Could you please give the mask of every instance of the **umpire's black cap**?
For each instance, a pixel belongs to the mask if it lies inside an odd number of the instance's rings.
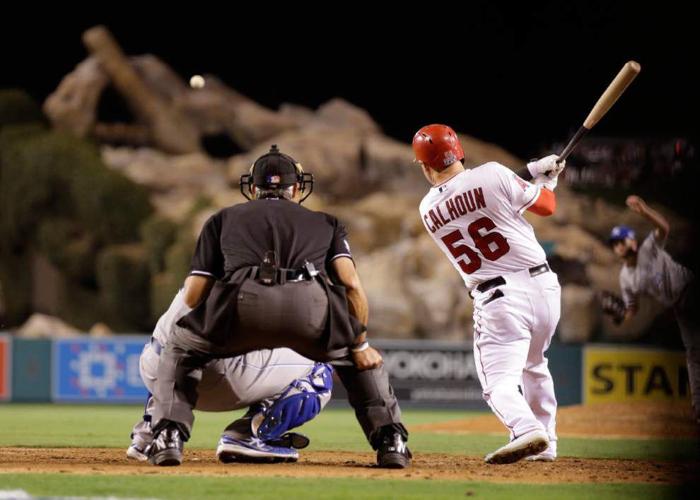
[[[253,184],[258,187],[265,188],[273,188],[290,186],[299,181],[298,163],[291,157],[280,152],[276,144],[273,144],[269,152],[257,159],[253,165],[252,170]]]

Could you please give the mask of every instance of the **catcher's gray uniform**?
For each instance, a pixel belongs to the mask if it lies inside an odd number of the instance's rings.
[[[679,264],[664,250],[665,241],[659,241],[653,230],[645,239],[639,247],[635,266],[624,265],[620,272],[620,285],[624,302],[627,308],[637,308],[637,295],[647,294],[665,306],[674,308],[675,315],[686,351],[691,393],[696,416],[700,419],[700,327],[698,321],[696,281],[693,272]]]
[[[211,360],[203,369],[193,371],[191,375],[199,380],[196,409],[203,411],[221,412],[240,409],[262,402],[270,402],[287,389],[292,382],[310,376],[319,364],[302,356],[287,348],[254,351],[237,357]],[[140,360],[140,374],[150,393],[154,390],[160,354],[173,332],[181,328],[176,325],[177,321],[192,310],[184,303],[182,290],[175,297],[166,313],[159,320],[154,331],[152,340],[144,347]],[[152,441],[152,434],[148,417],[151,413],[153,406],[153,399],[149,398],[146,407],[146,418],[135,425],[133,429],[133,443],[142,449]],[[226,433],[243,438],[250,436],[250,418],[244,417],[227,426]],[[330,391],[320,395],[321,407],[325,406],[331,395]]]

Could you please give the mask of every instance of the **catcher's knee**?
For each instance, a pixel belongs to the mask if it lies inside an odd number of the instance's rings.
[[[288,431],[301,425],[317,416],[330,399],[333,383],[333,370],[330,365],[323,363],[317,363],[314,367],[312,373],[305,377],[293,381],[271,405],[266,405],[252,420],[252,430],[260,438],[264,440],[276,439]]]

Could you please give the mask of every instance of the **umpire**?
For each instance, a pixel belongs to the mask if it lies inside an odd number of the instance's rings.
[[[199,236],[189,275],[184,284],[185,303],[194,309],[179,320],[171,338],[161,353],[154,395],[153,427],[155,439],[149,453],[151,462],[157,465],[177,465],[181,464],[183,441],[188,441],[193,423],[198,381],[190,374],[212,359],[230,357],[265,348],[288,347],[316,361],[333,361],[358,420],[370,444],[376,451],[379,467],[402,468],[409,465],[411,454],[405,444],[409,436],[401,421],[401,413],[379,353],[367,343],[368,304],[352,259],[345,228],[331,215],[306,209],[300,205],[313,191],[313,175],[304,172],[300,164],[273,145],[269,152],[256,160],[249,173],[241,177],[241,192],[251,201],[222,209],[208,220]]]

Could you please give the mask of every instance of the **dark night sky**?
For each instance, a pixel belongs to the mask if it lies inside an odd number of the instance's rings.
[[[184,12],[179,21],[137,15],[117,21],[108,15],[68,17],[63,12],[59,23],[45,12],[40,26],[26,16],[3,20],[3,24],[15,28],[0,30],[4,63],[0,87],[20,86],[41,100],[54,89],[62,77],[87,55],[79,38],[84,29],[100,22],[107,25],[128,54],[154,53],[170,64],[185,78],[194,73],[215,73],[231,86],[272,108],[286,101],[316,106],[338,95],[367,109],[389,134],[408,143],[417,127],[430,122],[446,122],[460,131],[503,145],[526,159],[548,142],[564,140],[578,127],[602,91],[626,60],[634,59],[642,63],[642,74],[594,132],[599,135],[692,136],[696,127],[699,82],[696,69],[698,51],[689,45],[695,41],[698,25],[688,9],[669,1],[646,7],[630,2],[548,2],[504,6],[494,2],[474,2],[462,14],[442,5],[421,4],[409,10],[414,20],[377,15],[352,3],[353,11],[332,14],[324,21],[291,21],[287,13],[249,14],[202,9]],[[47,42],[43,47],[28,41],[37,35]]]

